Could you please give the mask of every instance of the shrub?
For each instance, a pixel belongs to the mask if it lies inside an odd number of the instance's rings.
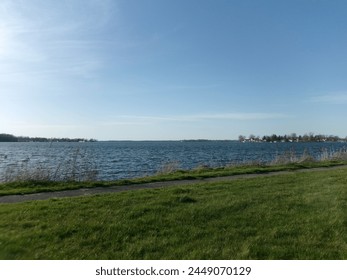
[[[172,162],[168,162],[163,164],[157,172],[158,175],[161,175],[174,173],[174,172],[179,170],[180,165],[178,161],[174,161]]]

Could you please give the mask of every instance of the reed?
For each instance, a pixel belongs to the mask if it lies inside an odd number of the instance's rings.
[[[96,165],[90,156],[88,156],[87,152],[78,148],[72,151],[67,157],[65,161],[61,162],[57,166],[52,166],[48,163],[35,163],[28,159],[18,164],[13,164],[5,169],[0,180],[4,182],[28,182],[32,181],[39,182],[72,182],[93,181],[97,181],[98,170]]]
[[[162,164],[158,171],[156,173],[157,175],[170,174],[171,174],[179,170],[180,168],[180,163],[177,161],[172,161]]]
[[[304,151],[301,155],[299,154],[293,149],[280,154],[277,154],[274,158],[270,163],[270,165],[279,165],[297,163],[323,162],[334,161],[347,161],[347,148],[343,148],[336,150],[330,150],[326,149],[322,149],[321,153],[316,157],[313,155],[306,149]]]

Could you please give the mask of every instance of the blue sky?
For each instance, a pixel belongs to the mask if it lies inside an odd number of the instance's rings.
[[[309,132],[347,136],[345,122],[347,118],[347,1],[309,0],[174,0],[0,0],[0,132],[27,136],[96,138],[102,140],[167,140],[204,138],[211,139],[237,139],[238,135],[257,135],[298,133],[303,134]]]

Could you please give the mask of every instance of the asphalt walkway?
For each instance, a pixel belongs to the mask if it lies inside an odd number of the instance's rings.
[[[243,179],[261,177],[267,177],[288,174],[308,172],[315,172],[336,169],[347,169],[346,165],[340,166],[322,168],[302,169],[293,171],[282,171],[257,174],[247,174],[228,176],[209,178],[202,179],[184,180],[170,181],[128,185],[111,187],[106,187],[84,188],[73,190],[46,192],[30,194],[1,196],[0,199],[0,203],[16,203],[28,201],[45,200],[55,198],[75,197],[108,193],[114,193],[126,191],[131,191],[143,189],[150,189],[172,187],[172,186],[189,185],[203,183],[222,182]]]

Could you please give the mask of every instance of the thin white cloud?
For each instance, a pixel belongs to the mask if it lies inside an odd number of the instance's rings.
[[[333,92],[333,93],[322,95],[315,96],[311,98],[312,103],[313,102],[331,104],[336,104],[340,105],[347,104],[347,92]]]
[[[1,0],[0,5],[0,75],[17,75],[22,73],[23,76],[32,74],[37,77],[38,73],[45,75],[52,73],[52,77],[58,77],[57,73],[64,75],[75,75],[84,77],[99,70],[104,61],[100,49],[101,44],[97,40],[99,30],[110,21],[116,11],[115,2],[110,0],[98,1],[94,0],[82,1],[70,1],[66,0],[58,1],[35,0],[31,1],[7,0]]]
[[[186,115],[164,116],[147,116],[131,115],[127,115],[119,116],[120,119],[125,120],[131,120],[154,121],[161,121],[180,122],[184,121],[185,122],[194,122],[212,120],[224,120],[245,121],[249,121],[266,120],[284,118],[289,117],[283,114],[273,113],[218,113],[214,114],[206,114]]]
[[[200,115],[192,116],[192,119],[197,118],[195,119],[202,120],[206,119],[219,120],[217,119],[224,120],[237,120],[241,121],[256,120],[261,120],[276,119],[285,117],[286,116],[282,114],[272,113],[225,113],[223,114],[212,114]]]

